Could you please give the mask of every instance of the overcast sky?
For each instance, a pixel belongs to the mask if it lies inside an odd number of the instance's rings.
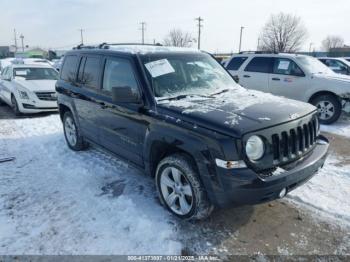
[[[343,37],[346,43],[350,45],[350,28],[349,24],[350,6],[349,0],[222,0],[105,0],[101,1],[95,0],[1,0],[0,45],[8,45],[14,42],[13,29],[16,28],[18,35],[23,34],[25,43],[31,46],[38,46],[56,48],[67,48],[80,43],[80,35],[79,28],[84,28],[84,39],[86,43],[115,42],[141,42],[140,21],[147,22],[145,37],[147,42],[161,41],[171,28],[179,28],[191,33],[193,37],[197,37],[196,17],[200,16],[204,19],[202,31],[202,49],[212,52],[218,51],[223,52],[237,51],[239,43],[239,32],[241,26],[245,26],[242,45],[244,50],[256,50],[259,32],[270,15],[281,11],[301,16],[309,33],[308,39],[303,49],[308,50],[311,41],[317,49],[321,46],[321,41],[329,34],[339,35]]]

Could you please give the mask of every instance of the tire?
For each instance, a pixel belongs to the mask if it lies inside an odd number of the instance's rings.
[[[325,94],[327,95],[320,95],[312,99],[311,103],[317,107],[318,111],[319,122],[322,124],[328,125],[333,123],[337,121],[339,118],[341,114],[342,108],[341,103],[337,97],[333,95],[329,94]]]
[[[64,113],[63,120],[63,126],[65,139],[69,148],[75,151],[80,151],[84,150],[88,147],[87,143],[84,140],[71,112],[69,111],[68,111]]]
[[[174,154],[161,160],[156,169],[156,187],[162,204],[172,213],[181,219],[200,220],[207,218],[213,210],[213,206],[208,199],[206,192],[200,180],[196,167],[191,158],[184,154]]]
[[[16,116],[21,116],[21,113],[18,106],[18,103],[14,95],[13,96],[12,94],[11,99],[12,108]]]

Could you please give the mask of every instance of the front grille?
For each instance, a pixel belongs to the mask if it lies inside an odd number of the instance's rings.
[[[49,101],[56,101],[57,99],[57,97],[56,92],[37,92],[35,93],[40,100]]]
[[[272,140],[273,165],[279,165],[277,164],[288,162],[297,158],[312,149],[316,142],[317,132],[317,121],[315,117],[312,120],[300,126],[281,132],[282,133],[273,134],[271,138]]]

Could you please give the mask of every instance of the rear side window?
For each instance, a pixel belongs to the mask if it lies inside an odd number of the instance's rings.
[[[100,57],[87,57],[85,63],[84,70],[80,82],[84,85],[91,88],[98,89],[99,87],[99,83],[100,63]]]
[[[246,61],[247,57],[235,57],[232,59],[231,60],[227,66],[227,69],[230,70],[238,70],[245,61]]]
[[[270,73],[272,70],[273,58],[269,57],[254,57],[249,63],[245,69],[245,71],[250,72],[251,72]]]
[[[74,82],[75,80],[75,74],[78,61],[78,57],[76,56],[68,55],[70,56],[66,56],[65,59],[64,63],[62,67],[61,74],[61,79],[62,79],[69,82]]]
[[[103,81],[103,85],[102,90],[111,92],[113,87],[127,87],[125,86],[131,87],[136,94],[138,91],[138,87],[136,79],[133,70],[133,68],[129,60],[120,58],[108,58],[105,65]]]

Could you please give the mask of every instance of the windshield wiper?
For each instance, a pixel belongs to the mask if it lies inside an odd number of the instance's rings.
[[[173,96],[175,97],[170,97],[159,99],[158,100],[158,101],[173,100],[179,100],[189,97],[193,96],[197,96],[201,97],[210,98],[211,96],[202,95],[198,94],[181,94],[183,95]]]
[[[210,96],[212,96],[224,93],[230,90],[228,89],[224,89],[219,92],[211,94]]]

